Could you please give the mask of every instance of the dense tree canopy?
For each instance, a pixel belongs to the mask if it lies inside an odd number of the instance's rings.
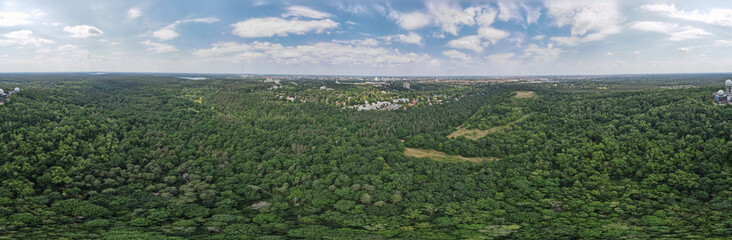
[[[219,80],[189,81],[162,76],[113,75],[89,77],[80,75],[16,75],[0,77],[0,88],[23,87],[0,108],[0,235],[17,238],[118,239],[476,239],[517,238],[521,239],[594,238],[727,238],[732,231],[732,107],[713,105],[709,93],[717,89],[702,81],[693,82],[694,88],[664,88],[670,82],[659,81],[615,80],[545,84],[489,84],[466,86],[413,83],[410,92],[396,87],[344,88],[350,94],[387,91],[381,95],[400,97],[442,96],[447,101],[392,111],[357,111],[317,100],[328,95],[311,89],[334,82],[293,84],[285,89],[272,89],[273,84],[250,80]],[[404,147],[431,149],[462,156],[497,157],[501,160],[478,163],[441,161],[403,156]],[[476,139],[446,137],[458,127],[485,129],[517,120],[526,117],[507,128]],[[307,96],[308,102],[286,102],[277,97],[285,92]],[[513,93],[521,89],[537,92],[531,99],[516,100]]]

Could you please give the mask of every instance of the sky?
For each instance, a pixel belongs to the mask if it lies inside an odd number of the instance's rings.
[[[449,76],[603,74],[730,72],[732,65],[732,1],[602,0],[585,1],[575,0],[535,1],[508,0],[490,1],[407,0],[279,1],[258,0],[252,1],[196,1],[176,0],[142,1],[80,0],[68,1],[2,0],[0,4],[0,72],[160,72],[278,74],[420,76],[434,75]]]

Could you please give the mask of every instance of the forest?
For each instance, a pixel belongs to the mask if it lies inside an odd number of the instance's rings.
[[[719,106],[712,103],[712,93],[724,86],[724,75],[665,75],[605,76],[587,80],[564,80],[541,83],[510,82],[463,85],[412,82],[409,90],[398,83],[383,87],[337,85],[334,81],[284,80],[281,88],[263,80],[215,76],[205,80],[186,80],[167,75],[58,73],[54,74],[0,74],[0,89],[22,88],[0,107],[0,239],[561,239],[729,239],[732,234],[732,106]],[[386,98],[440,99],[440,104],[421,104],[398,110],[359,111],[330,103],[335,98],[347,101],[350,95],[354,101]],[[432,150],[449,155],[481,158],[485,161],[448,161],[438,158],[404,156],[405,148]],[[502,127],[479,138],[447,137],[457,129],[483,130]],[[298,96],[309,101],[283,101],[281,96]],[[516,98],[518,92],[533,91],[532,97]],[[335,90],[318,91],[322,85]]]

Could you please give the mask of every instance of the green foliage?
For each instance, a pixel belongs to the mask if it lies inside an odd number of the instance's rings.
[[[285,87],[272,91],[270,83],[240,80],[185,81],[163,76],[112,75],[92,77],[66,73],[54,77],[22,74],[0,79],[0,87],[5,88],[9,79],[23,85],[24,90],[0,108],[0,228],[8,238],[129,239],[386,239],[508,239],[726,238],[732,231],[732,177],[730,157],[732,153],[732,108],[711,105],[706,81],[721,75],[698,75],[697,88],[673,89],[655,88],[687,80],[666,76],[673,83],[610,79],[539,84],[488,84],[468,86],[439,83],[415,83],[410,91],[391,86],[377,88],[318,81],[283,82]],[[401,111],[357,111],[336,106],[332,99],[354,103],[400,97],[432,99],[436,105],[421,104]],[[501,159],[482,163],[437,161],[403,156],[404,147],[431,149],[462,156]],[[486,129],[521,120],[476,140],[446,137],[458,126]],[[530,99],[515,99],[512,93],[528,89],[538,94]],[[276,96],[286,94],[305,98],[308,102],[285,102]],[[323,84],[335,91],[314,91]],[[609,90],[598,91],[596,86],[609,86]]]
[[[96,220],[91,220],[84,223],[84,227],[88,229],[104,229],[108,228],[111,224],[111,222],[109,220],[105,219],[94,219]]]

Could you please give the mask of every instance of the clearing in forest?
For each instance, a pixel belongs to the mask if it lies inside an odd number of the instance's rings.
[[[418,158],[429,157],[436,160],[459,161],[467,161],[479,163],[486,160],[490,161],[495,160],[500,160],[497,158],[492,158],[494,157],[486,158],[481,158],[475,157],[471,158],[458,155],[447,155],[446,153],[434,150],[427,150],[411,148],[406,148],[405,146],[404,155]]]
[[[532,91],[517,91],[515,98],[529,98],[534,96],[534,92]]]
[[[530,115],[527,114],[516,120],[500,126],[496,126],[485,130],[475,129],[466,129],[462,127],[458,127],[455,131],[448,135],[448,138],[456,138],[462,136],[469,139],[474,140],[480,139],[480,138],[484,137],[490,133],[496,132],[500,130],[503,130],[508,128],[512,125],[524,120]]]

